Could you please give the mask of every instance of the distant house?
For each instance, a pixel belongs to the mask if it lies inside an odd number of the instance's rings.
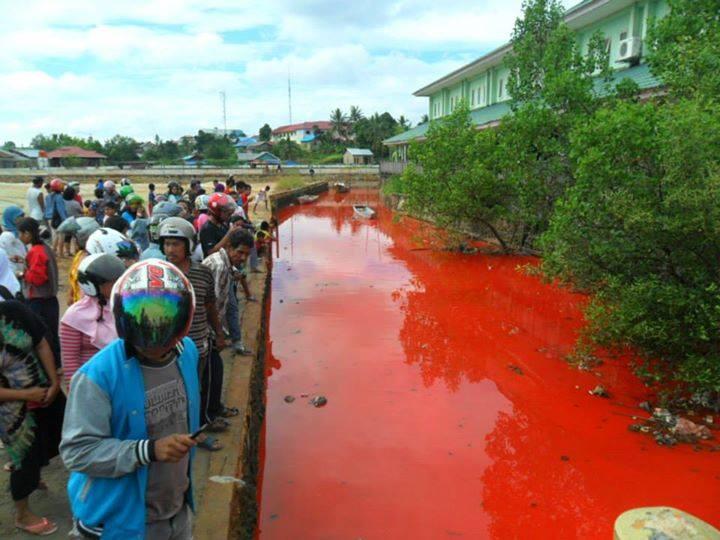
[[[266,165],[278,165],[282,162],[279,158],[270,152],[265,151],[260,153],[248,152],[238,153],[237,157],[240,164],[250,165],[251,168],[255,168],[259,165],[263,166]]]
[[[190,154],[183,157],[182,160],[186,166],[195,166],[201,164],[204,158],[198,151],[195,151]]]
[[[258,139],[255,137],[240,137],[235,141],[234,146],[237,150],[242,152],[247,150],[248,147],[258,142]]]
[[[267,152],[271,152],[273,146],[271,142],[267,141],[256,141],[255,143],[251,144],[247,147],[247,151],[252,153]]]
[[[30,167],[31,160],[28,159],[10,151],[4,150],[0,150],[0,168],[21,168]]]
[[[62,147],[47,153],[47,157],[51,167],[58,167],[65,166],[67,163],[76,161],[81,166],[100,166],[107,157],[100,153],[73,146]]]
[[[16,148],[10,151],[21,157],[29,159],[30,161],[27,166],[33,168],[46,168],[49,166],[49,162],[46,151],[33,148]]]
[[[333,124],[328,121],[309,121],[306,122],[278,127],[272,131],[272,141],[275,142],[285,139],[290,140],[305,146],[310,146],[320,134],[332,130]]]
[[[362,165],[367,164],[372,162],[373,156],[373,152],[369,149],[347,148],[343,156],[343,163],[349,165]]]

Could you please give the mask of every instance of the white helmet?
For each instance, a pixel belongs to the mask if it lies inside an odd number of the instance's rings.
[[[106,283],[114,283],[125,271],[126,267],[122,260],[113,255],[107,254],[93,254],[85,257],[81,262],[78,268],[77,279],[80,287],[84,294],[91,297],[100,297],[100,287]]]
[[[200,195],[196,198],[194,202],[195,206],[198,211],[208,210],[209,206],[209,195],[203,194],[205,195]]]
[[[131,185],[131,180],[125,177],[121,179],[121,185],[123,186],[127,186]]]
[[[168,238],[181,238],[188,241],[188,253],[191,254],[195,248],[195,229],[188,221],[180,217],[168,217],[160,223],[158,235],[160,242],[161,249],[163,249],[163,239]]]
[[[103,227],[92,233],[88,238],[85,249],[90,254],[107,254],[114,255],[122,259],[128,259],[137,260],[139,257],[138,247],[133,242],[120,232],[110,228]]]

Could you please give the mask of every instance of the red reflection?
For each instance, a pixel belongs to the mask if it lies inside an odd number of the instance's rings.
[[[687,448],[662,449],[645,437],[628,432],[629,415],[642,413],[634,405],[647,398],[645,390],[625,366],[627,359],[608,358],[597,374],[574,370],[561,360],[570,350],[582,323],[580,308],[585,299],[518,272],[517,265],[535,262],[531,258],[458,255],[432,248],[435,230],[414,220],[398,220],[382,208],[376,221],[354,220],[350,204],[377,204],[377,195],[354,190],[341,197],[330,193],[314,204],[289,208],[281,217],[280,258],[274,269],[268,357],[268,386],[259,536],[267,538],[438,538],[456,536],[482,538],[609,538],[614,517],[630,507],[663,504],[678,506],[717,525],[720,481],[716,455]],[[587,395],[599,381],[611,390],[610,401]],[[326,395],[329,404],[318,410],[307,403],[313,395]]]

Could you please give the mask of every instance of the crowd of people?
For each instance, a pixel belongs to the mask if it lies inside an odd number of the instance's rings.
[[[242,340],[241,323],[245,303],[257,301],[250,292],[247,273],[271,269],[275,222],[254,223],[249,219],[252,186],[230,177],[207,192],[197,179],[185,191],[179,182],[170,182],[162,194],[150,183],[148,201],[135,191],[131,181],[97,181],[92,198],[82,201],[79,183],[36,177],[27,192],[26,209],[12,204],[3,210],[0,251],[0,438],[10,461],[3,467],[10,475],[10,489],[15,508],[15,527],[33,535],[50,535],[58,529],[56,522],[31,512],[28,496],[42,486],[41,469],[58,454],[69,471],[68,492],[77,537],[95,538],[191,539],[192,461],[195,448],[216,452],[222,445],[211,433],[225,431],[239,411],[222,403],[223,361],[219,353],[228,346],[236,354],[251,355]],[[65,312],[60,316],[58,260],[71,256]],[[269,185],[255,198],[253,208],[268,207]]]

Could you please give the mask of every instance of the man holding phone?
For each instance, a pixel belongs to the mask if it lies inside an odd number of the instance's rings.
[[[185,275],[170,263],[155,258],[135,263],[117,281],[111,296],[118,338],[83,365],[72,379],[60,448],[62,458],[71,475],[68,484],[68,492],[77,529],[85,538],[186,540],[192,538],[191,511],[193,501],[190,475],[195,443],[193,436],[199,429],[199,385],[197,372],[198,350],[187,336],[194,310],[194,292]]]

